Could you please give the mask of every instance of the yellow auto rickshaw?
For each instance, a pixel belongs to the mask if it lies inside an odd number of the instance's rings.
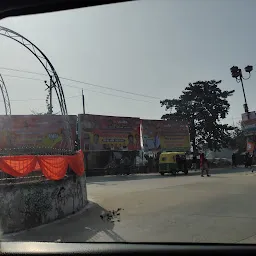
[[[177,175],[175,174],[181,171],[186,175],[188,174],[188,170],[187,165],[186,156],[185,152],[163,152],[160,154],[159,161],[159,172],[162,176],[163,175],[166,173],[170,173],[173,175]]]

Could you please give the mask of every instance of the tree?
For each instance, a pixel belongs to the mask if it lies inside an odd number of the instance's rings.
[[[209,81],[198,81],[194,83],[189,83],[178,99],[166,99],[160,102],[161,106],[165,108],[169,113],[162,116],[162,119],[173,119],[180,120],[182,119],[187,121],[189,126],[191,140],[194,152],[196,152],[199,145],[203,145],[207,144],[209,149],[216,151],[228,146],[230,140],[231,132],[234,128],[226,124],[221,124],[220,121],[226,117],[229,111],[230,105],[227,99],[233,95],[234,91],[223,91],[218,87],[221,81],[211,80]]]
[[[236,127],[234,127],[229,144],[232,149],[234,149],[238,150],[238,153],[241,153],[246,151],[246,145],[247,140],[245,135],[241,128],[241,122],[239,122]]]

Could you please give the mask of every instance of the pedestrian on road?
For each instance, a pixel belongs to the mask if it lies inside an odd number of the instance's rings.
[[[247,168],[249,164],[249,152],[246,152],[245,157],[245,168]]]
[[[232,155],[232,168],[236,168],[237,166],[236,159],[236,155],[234,152]]]
[[[182,161],[181,156],[177,154],[176,156],[176,160],[177,166],[179,171],[182,171],[182,166],[183,168],[182,163]]]
[[[252,154],[249,154],[248,161],[248,167],[251,168],[252,168],[253,158]]]
[[[195,172],[197,169],[197,157],[195,154],[192,159],[192,163],[191,170],[193,169]]]
[[[200,158],[200,163],[201,173],[201,177],[204,177],[204,171],[206,171],[207,177],[210,177],[209,172],[209,165],[208,161],[205,156],[204,153],[201,153]]]
[[[126,175],[129,175],[130,174],[131,162],[130,158],[127,156],[125,156],[124,159],[124,171]]]

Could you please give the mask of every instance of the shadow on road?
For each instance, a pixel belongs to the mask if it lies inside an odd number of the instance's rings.
[[[224,174],[239,173],[247,171],[251,171],[248,169],[246,169],[242,167],[235,168],[231,168],[231,167],[229,168],[222,168],[210,169],[210,174]],[[200,174],[200,170],[196,170],[198,171],[189,171],[189,175],[191,176],[192,175],[196,175]]]
[[[136,174],[126,175],[120,176],[122,175],[114,176],[116,175],[110,176],[98,176],[88,177],[87,180],[87,184],[91,184],[106,185],[103,183],[110,182],[114,182],[125,181],[136,180],[157,179],[164,179],[168,177],[172,177],[175,178],[172,175],[167,173],[163,176],[162,177],[159,173],[155,173],[153,174]],[[237,173],[241,172],[250,171],[250,169],[246,169],[242,167],[238,167],[238,168],[231,169],[233,168],[228,168],[210,169],[210,174],[214,175],[215,174],[226,174]],[[196,170],[198,171],[189,171],[188,176],[195,176],[200,175],[200,170]],[[184,177],[185,175],[181,172],[174,176],[177,177]]]
[[[81,211],[81,212],[61,220],[45,225],[12,235],[13,234],[4,235],[2,241],[28,241],[51,242],[87,242],[96,240],[98,242],[125,242],[118,234],[116,234],[113,230],[115,223],[107,221],[103,221],[100,217],[101,213],[106,210],[99,205],[95,203],[90,203],[90,207]],[[113,209],[107,209],[110,210],[115,210]]]
[[[244,167],[233,168],[229,167],[231,168],[220,168],[212,169],[210,168],[209,172],[211,175],[220,174],[224,174],[241,173],[251,171],[250,169],[242,168]],[[192,171],[190,170],[188,174],[188,176],[197,176],[201,174],[201,170]],[[182,173],[178,173],[176,177],[183,176],[185,175]]]
[[[110,182],[127,181],[132,180],[157,179],[162,179],[166,177],[160,175],[159,173],[154,173],[156,174],[138,174],[124,175],[120,175],[114,176],[116,175],[110,176],[100,176],[88,177],[87,180],[87,184],[96,184],[103,185],[100,183]]]

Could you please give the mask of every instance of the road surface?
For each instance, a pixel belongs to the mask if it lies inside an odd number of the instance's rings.
[[[197,173],[192,173],[187,176],[181,174],[175,177],[166,175],[162,176],[158,174],[145,174],[141,175],[94,177],[87,178],[87,189],[90,202],[87,208],[76,214],[62,220],[23,232],[14,234],[4,235],[3,240],[8,241],[35,241],[90,242],[120,242],[124,241],[133,242],[199,242],[256,243],[256,174],[240,168],[235,170],[222,169],[213,171],[212,176],[203,178]],[[120,213],[121,221],[113,223],[101,220],[100,215],[103,210],[113,210],[119,208],[125,209]]]

